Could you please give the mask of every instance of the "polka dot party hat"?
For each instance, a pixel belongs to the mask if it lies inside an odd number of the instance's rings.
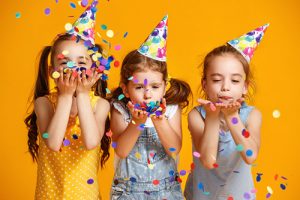
[[[166,61],[166,47],[167,39],[168,19],[168,15],[166,15],[155,28],[152,32],[140,47],[139,46],[138,52],[145,56],[146,56],[155,60],[162,61]]]
[[[94,0],[91,4],[92,5],[88,6],[84,13],[82,13],[80,17],[74,22],[71,28],[66,31],[70,34],[74,35],[79,38],[85,41],[85,46],[89,47],[93,47],[91,46],[95,45],[94,36],[94,31],[96,12],[97,10],[96,5],[98,4],[98,0]]]
[[[230,45],[240,52],[245,58],[248,62],[248,64],[251,60],[253,56],[254,52],[258,46],[263,37],[265,32],[269,25],[270,24],[266,24],[266,25],[261,26],[243,35],[236,39],[229,41],[228,44]]]

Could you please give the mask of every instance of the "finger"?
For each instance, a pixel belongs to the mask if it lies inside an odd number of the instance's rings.
[[[82,72],[82,82],[85,82],[86,80],[86,71],[84,69]]]
[[[63,69],[61,68],[60,67],[59,72],[60,73],[59,82],[61,82],[62,84],[63,80]]]
[[[209,103],[210,103],[210,101],[203,99],[199,99],[197,100],[200,105],[205,105]]]

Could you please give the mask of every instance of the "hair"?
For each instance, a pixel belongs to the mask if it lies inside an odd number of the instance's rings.
[[[179,104],[180,107],[183,108],[187,107],[189,104],[189,98],[191,95],[191,90],[189,85],[184,81],[174,78],[168,79],[167,63],[165,62],[155,60],[141,54],[136,50],[134,50],[127,54],[122,63],[120,75],[120,83],[127,85],[129,82],[129,78],[136,72],[143,71],[146,69],[148,69],[162,73],[164,82],[170,82],[170,88],[166,91],[165,98],[167,104]],[[117,100],[119,95],[123,93],[122,89],[123,88],[119,87],[112,91],[111,101]],[[130,99],[125,97],[120,100],[125,106]]]
[[[50,94],[49,79],[49,68],[52,64],[53,67],[54,56],[56,52],[57,47],[62,41],[73,40],[73,36],[69,34],[60,34],[54,41],[52,46],[45,46],[40,54],[38,68],[38,73],[34,88],[34,94],[31,100],[30,107],[36,99]],[[33,161],[38,161],[38,152],[39,146],[37,142],[38,137],[37,117],[34,108],[30,114],[26,117],[24,121],[27,127],[28,131],[28,149],[32,157]],[[105,163],[109,158],[110,155],[109,150],[111,139],[105,133],[101,140],[100,150],[101,154],[101,167],[103,167]],[[95,96],[100,96],[106,99],[106,92],[107,82],[103,80],[99,79],[92,88]],[[110,125],[109,117],[107,117],[105,124],[105,132],[109,131]],[[102,52],[102,48],[97,44],[95,45],[100,53]],[[49,67],[48,61],[49,53],[50,55],[50,61],[51,65]]]
[[[250,92],[249,92],[245,95],[242,96],[247,99],[250,100],[252,95],[255,91],[255,84],[253,75],[250,69],[250,66],[248,62],[244,57],[243,55],[230,45],[226,44],[228,45],[224,45],[217,47],[208,53],[205,57],[203,63],[199,66],[203,66],[201,85],[202,87],[200,91],[200,96],[203,97],[207,98],[205,93],[203,89],[203,84],[204,80],[206,80],[207,71],[209,67],[211,62],[215,57],[220,56],[228,55],[228,54],[232,55],[242,64],[246,77],[245,81],[248,86],[251,90]]]

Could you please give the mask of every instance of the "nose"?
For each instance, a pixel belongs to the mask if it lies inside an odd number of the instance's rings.
[[[146,100],[151,98],[152,97],[152,93],[150,89],[148,88],[146,88],[144,92],[144,99],[146,99]]]
[[[226,80],[225,80],[222,85],[222,89],[220,90],[225,91],[229,91],[230,89],[230,81]]]

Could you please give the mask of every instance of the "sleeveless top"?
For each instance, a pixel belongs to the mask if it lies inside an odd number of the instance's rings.
[[[239,153],[236,149],[236,145],[229,130],[219,134],[219,140],[217,158],[218,167],[210,170],[205,168],[199,160],[200,159],[193,156],[193,160],[195,167],[191,174],[189,176],[186,185],[184,194],[187,200],[227,200],[227,198],[231,196],[235,199],[255,199],[255,194],[250,191],[255,188],[254,187],[251,171],[251,165],[246,164]],[[253,108],[252,106],[248,106],[244,102],[240,109],[239,114],[242,121],[245,125],[248,117]],[[206,115],[205,110],[202,106],[195,107],[204,120]],[[193,152],[196,150],[193,144]]]
[[[47,147],[45,142],[42,137],[42,133],[39,133],[39,150],[38,159],[37,182],[35,195],[35,199],[48,200],[56,199],[73,200],[83,199],[86,200],[94,200],[101,199],[98,182],[98,173],[100,157],[100,145],[90,151],[85,149],[81,133],[78,116],[69,119],[63,143],[59,152],[52,151]],[[57,93],[51,93],[48,97],[53,106],[54,111],[57,103]],[[91,102],[93,109],[99,98],[98,96],[94,96],[93,92],[89,93]]]

